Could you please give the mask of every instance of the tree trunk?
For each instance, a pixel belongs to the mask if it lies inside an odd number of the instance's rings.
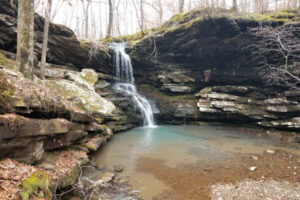
[[[160,27],[162,25],[163,21],[163,6],[161,0],[158,0],[159,15],[159,19]]]
[[[18,0],[18,12],[17,45],[17,69],[23,73],[26,78],[33,80],[33,68],[34,62],[33,64],[34,56],[34,0]]]
[[[179,13],[183,13],[184,9],[184,0],[179,0]]]
[[[237,12],[237,0],[233,0],[232,6],[232,10],[235,12]]]
[[[145,23],[144,12],[143,4],[143,0],[140,0],[140,12],[141,26],[141,31],[143,31],[145,27]]]
[[[50,19],[51,10],[52,4],[52,0],[48,0],[47,9],[46,7],[45,14],[45,20],[44,29],[43,40],[42,53],[41,57],[40,74],[40,78],[43,79],[45,78],[45,72],[46,58],[47,54],[48,38],[49,29]]]
[[[85,14],[85,36],[87,40],[89,37],[89,9],[90,3],[88,0],[86,9]]]
[[[107,32],[106,37],[110,37],[112,34],[113,18],[113,5],[112,0],[108,0],[109,4],[109,20]]]

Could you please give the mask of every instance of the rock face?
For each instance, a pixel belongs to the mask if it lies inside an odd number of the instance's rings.
[[[272,90],[262,89],[251,86],[215,86],[206,88],[201,91],[196,95],[199,99],[197,106],[199,107],[200,114],[200,118],[206,120],[212,120],[251,123],[267,127],[299,130],[299,119],[296,117],[300,115],[300,103],[296,101],[290,100],[283,95],[285,94],[274,94]]]
[[[250,30],[264,22],[251,18],[247,19],[235,17],[226,12],[212,18],[206,16],[205,10],[196,10],[189,13],[176,15],[169,21],[162,26],[143,38],[136,38],[128,36],[123,38],[132,44],[131,55],[138,85],[148,85],[140,88],[144,95],[156,100],[160,112],[158,116],[162,123],[181,123],[206,120],[205,121],[237,122],[248,123],[266,127],[297,130],[298,123],[300,95],[295,91],[284,91],[284,88],[268,87],[264,85],[257,67],[261,65],[261,59],[255,55],[250,45],[260,41]],[[284,23],[273,18],[273,21],[269,21],[264,25],[277,26]]]
[[[81,73],[73,72],[76,77],[75,81],[59,80],[36,80],[36,83],[26,79],[19,73],[8,69],[0,69],[1,92],[0,99],[0,144],[1,158],[9,157],[28,164],[35,163],[43,158],[44,152],[52,150],[59,149],[69,146],[76,142],[83,144],[85,139],[90,134],[101,134],[111,136],[110,130],[101,124],[105,120],[110,121],[111,115],[116,108],[114,104],[96,94],[91,84],[96,82],[97,73],[92,70],[85,70]],[[54,85],[46,84],[51,81],[60,83],[66,81],[68,84],[57,85],[57,87],[49,87]],[[74,90],[77,100],[68,92],[70,88]],[[66,90],[62,95],[58,92],[64,88]],[[91,82],[83,82],[88,76]],[[102,120],[97,121],[100,115]],[[100,135],[97,137],[104,137]]]
[[[169,68],[171,69],[166,69],[162,71],[158,72],[158,76],[157,77],[162,85],[162,87],[161,87],[163,91],[174,93],[189,93],[193,92],[195,88],[194,87],[195,79],[188,76],[188,72],[179,68],[175,69]]]

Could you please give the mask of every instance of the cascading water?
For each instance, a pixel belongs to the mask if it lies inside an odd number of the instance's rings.
[[[130,96],[141,112],[142,116],[144,119],[144,126],[151,127],[155,127],[153,110],[149,102],[146,98],[139,94],[134,83],[133,70],[130,57],[129,56],[125,51],[126,45],[126,43],[112,43],[111,45],[110,43],[110,48],[114,50],[115,55],[114,56],[114,62],[113,64],[115,72],[115,76],[116,82],[114,86],[114,89],[122,93],[127,96]]]

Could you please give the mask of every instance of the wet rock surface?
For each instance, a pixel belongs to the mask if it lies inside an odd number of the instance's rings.
[[[137,200],[143,200],[139,196],[139,192],[134,190],[130,184],[129,185],[128,179],[120,174],[105,169],[101,169],[90,165],[85,165],[87,166],[83,166],[83,173],[80,177],[76,186],[72,188],[72,192],[68,193],[61,198],[64,199],[71,199],[75,198],[82,199],[95,199],[95,200],[100,198],[110,200],[108,199]],[[122,171],[118,170],[119,173]]]

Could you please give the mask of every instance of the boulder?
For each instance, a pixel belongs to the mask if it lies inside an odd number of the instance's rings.
[[[115,109],[115,108],[114,104],[98,95],[98,94],[91,90],[78,85],[78,84],[71,81],[65,80],[43,80],[42,83],[47,87],[57,92],[57,93],[70,101],[80,105],[82,110],[83,109],[88,113],[95,115],[103,116],[107,116],[111,114]]]
[[[91,85],[94,86],[94,85],[98,80],[98,74],[94,71],[96,70],[90,69],[82,69],[81,74],[80,72],[79,76]]]

